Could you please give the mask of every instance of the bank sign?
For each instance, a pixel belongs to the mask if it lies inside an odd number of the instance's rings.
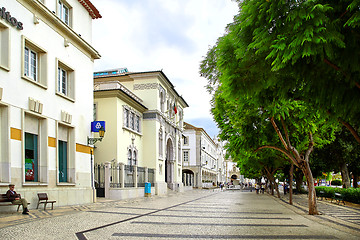
[[[91,123],[91,132],[99,132],[99,131],[102,126],[105,132],[105,121],[94,121],[92,122]]]
[[[0,10],[0,18],[4,19],[5,20],[13,26],[20,30],[23,30],[23,23],[19,21],[14,17],[11,16],[10,12],[6,11],[7,10],[3,7],[1,7]]]

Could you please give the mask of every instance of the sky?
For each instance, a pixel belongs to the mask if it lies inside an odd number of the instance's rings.
[[[94,70],[99,71],[125,67],[131,72],[138,72],[162,70],[175,87],[175,89],[190,106],[184,110],[184,120],[194,126],[203,128],[212,138],[218,134],[218,130],[210,112],[211,107],[210,102],[211,97],[207,92],[205,87],[207,80],[199,75],[200,64],[210,47],[216,44],[216,40],[225,33],[225,27],[232,22],[234,16],[238,11],[237,4],[230,0],[103,0],[99,1],[92,1],[103,17],[93,21],[93,46],[101,54],[101,59],[95,61]]]

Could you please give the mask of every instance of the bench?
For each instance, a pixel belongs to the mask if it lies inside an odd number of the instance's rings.
[[[38,195],[38,201],[37,208],[36,208],[37,210],[40,204],[44,204],[44,210],[46,210],[46,205],[49,203],[51,203],[52,207],[51,209],[53,210],[53,204],[56,203],[56,200],[48,200],[48,198],[47,193],[40,193],[36,194]]]
[[[326,201],[326,195],[324,191],[319,191],[318,197],[322,198],[319,200],[323,200],[324,197]]]
[[[338,193],[335,193],[335,194],[333,198],[331,201],[331,203],[333,199],[334,199],[339,205],[341,201],[345,206],[345,202],[344,202],[342,194]]]
[[[13,204],[7,197],[6,194],[0,194],[0,206],[7,206],[18,205],[17,211],[19,211],[20,206],[22,205],[21,203],[17,203]],[[19,193],[20,199],[21,197]],[[29,202],[28,205],[30,204]]]

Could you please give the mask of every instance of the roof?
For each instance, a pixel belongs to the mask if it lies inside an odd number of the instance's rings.
[[[78,0],[84,7],[89,13],[89,14],[92,18],[93,19],[102,18],[102,17],[99,12],[96,8],[90,1],[91,0]]]
[[[214,141],[208,134],[204,129],[205,128],[202,128],[196,127],[186,122],[184,122],[184,128],[187,129],[194,129],[196,131],[203,131],[206,136],[215,144],[216,144]]]
[[[171,82],[163,72],[162,70],[149,71],[139,72],[129,72],[127,68],[117,68],[119,69],[115,69],[100,71],[94,73],[94,78],[103,78],[117,76],[129,76],[137,74],[146,74],[157,73],[161,74],[170,86],[171,88],[181,100],[185,105],[186,107],[190,107],[189,106],[182,96],[178,94],[178,93],[175,89],[174,85]]]

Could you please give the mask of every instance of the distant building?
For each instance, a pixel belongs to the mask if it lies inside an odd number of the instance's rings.
[[[181,160],[184,110],[188,105],[183,98],[179,95],[170,81],[162,71],[138,72],[130,72],[125,68],[102,71],[94,73],[94,115],[96,120],[102,120],[106,122],[106,136],[102,142],[98,143],[95,152],[95,163],[103,163],[111,161],[115,164],[133,169],[144,168],[154,170],[153,186],[156,194],[164,194],[169,190],[183,191],[182,176],[182,164]],[[126,198],[144,195],[143,185],[139,181],[131,185],[119,184],[110,190],[110,198]],[[128,177],[138,179],[137,175],[129,171],[124,173],[123,182]]]
[[[87,136],[91,135],[90,125],[92,120],[93,98],[93,80],[92,76],[94,60],[100,58],[99,53],[91,46],[92,38],[92,20],[101,17],[97,9],[88,1],[66,0],[49,1],[41,0],[32,1],[28,0],[19,0],[15,1],[1,1],[0,6],[0,153],[0,192],[5,193],[9,183],[16,184],[16,190],[31,203],[30,208],[36,207],[38,192],[47,192],[50,198],[56,200],[58,206],[76,204],[89,203],[93,201],[93,191],[91,183],[91,161],[90,148],[87,144]]]
[[[183,181],[185,186],[190,186],[198,188],[209,188],[215,186],[217,186],[221,179],[221,165],[223,156],[220,149],[222,145],[212,139],[203,128],[199,128],[187,123],[185,123],[183,151]]]
[[[237,163],[232,160],[231,158],[228,158],[224,160],[224,163],[226,171],[226,182],[231,183],[233,183],[237,185],[240,183],[238,182],[243,182],[244,180],[243,176],[241,175],[240,174],[240,170],[237,166]]]

